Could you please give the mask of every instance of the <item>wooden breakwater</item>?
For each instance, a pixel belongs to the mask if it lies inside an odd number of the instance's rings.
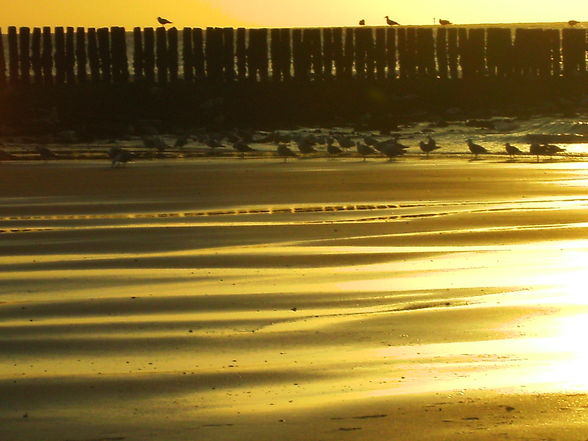
[[[183,28],[135,28],[131,34],[121,27],[103,28],[43,28],[9,27],[6,34],[0,34],[0,87],[31,84],[57,85],[93,82],[120,83],[135,81],[164,84],[180,81],[189,83],[208,82],[286,82],[290,81],[305,82],[336,80],[384,80],[434,78],[444,79],[507,78],[546,78],[577,77],[586,73],[586,30],[579,28],[557,29],[429,27],[364,27],[284,29]]]

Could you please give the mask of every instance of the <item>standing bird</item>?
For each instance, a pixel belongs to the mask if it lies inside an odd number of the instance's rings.
[[[548,144],[546,143],[541,146],[543,150],[545,155],[547,155],[551,157],[556,154],[559,153],[565,152],[565,149],[553,144]]]
[[[296,141],[297,143],[298,148],[301,153],[304,154],[316,153],[316,151],[313,147],[314,144],[309,140],[305,138]]]
[[[173,23],[165,18],[159,17],[157,17],[157,22],[163,26],[165,26],[167,24],[171,24]]]
[[[420,141],[419,145],[420,149],[425,153],[427,158],[429,158],[429,153],[440,148],[437,144],[435,140],[430,136],[428,136],[427,142]]]
[[[362,20],[359,20],[359,24],[360,26],[364,26],[366,24],[364,19],[360,19]]]
[[[288,157],[297,157],[297,156],[286,144],[280,143],[277,147],[277,155],[284,158],[284,162],[287,162]]]
[[[366,160],[366,156],[371,155],[375,153],[375,151],[369,146],[358,141],[356,145],[357,151],[363,158],[363,162],[367,161]]]
[[[391,26],[398,25],[399,25],[399,23],[395,21],[390,19],[389,16],[385,16],[386,21],[387,25]]]
[[[113,146],[110,150],[108,155],[111,161],[111,167],[114,168],[121,164],[125,164],[132,159],[132,154],[128,151],[118,146]]]
[[[439,24],[443,26],[451,25],[453,23],[448,20],[443,19],[439,19]]]
[[[478,144],[473,143],[471,139],[468,139],[467,142],[469,149],[474,156],[476,160],[478,156],[480,154],[485,154],[489,153],[487,149],[482,146]]]
[[[522,154],[523,153],[520,149],[515,146],[511,145],[510,143],[506,143],[505,145],[505,149],[507,153],[511,159],[514,159],[514,156],[518,154]]]
[[[41,159],[46,163],[49,160],[53,159],[57,159],[58,157],[55,153],[48,148],[44,146],[37,146],[36,150],[39,154]]]
[[[579,25],[579,22],[575,20],[569,20],[568,23],[568,25],[572,27],[577,25],[578,23]]]
[[[530,145],[530,147],[529,154],[537,156],[536,157],[538,163],[539,161],[539,156],[544,153],[542,146],[537,143],[534,143]]]
[[[342,153],[342,150],[338,147],[331,144],[330,143],[327,147],[327,151],[329,155],[338,155]]]
[[[176,141],[175,142],[174,147],[182,149],[190,140],[190,136],[189,134],[185,134],[183,135],[178,137]]]
[[[255,151],[255,150],[251,148],[248,144],[243,141],[238,141],[234,143],[233,144],[233,148],[237,151],[241,153],[241,158],[244,159],[244,154],[247,152],[251,152]]]

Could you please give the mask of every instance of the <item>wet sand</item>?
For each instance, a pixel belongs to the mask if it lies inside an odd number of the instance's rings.
[[[588,329],[588,301],[583,289],[588,251],[588,162],[505,162],[503,157],[470,162],[463,158],[401,159],[397,160],[313,159],[284,163],[271,159],[242,160],[232,159],[138,162],[116,170],[99,161],[0,164],[0,440],[40,440],[406,440],[587,439],[588,367],[584,338]]]

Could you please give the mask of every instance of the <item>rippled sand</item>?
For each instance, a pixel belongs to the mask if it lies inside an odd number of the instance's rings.
[[[583,338],[588,330],[588,301],[584,290],[588,244],[588,163],[530,163],[404,158],[397,161],[312,159],[282,163],[275,160],[210,160],[141,162],[111,170],[104,161],[0,164],[0,439],[5,440],[406,440],[587,439],[588,357]]]

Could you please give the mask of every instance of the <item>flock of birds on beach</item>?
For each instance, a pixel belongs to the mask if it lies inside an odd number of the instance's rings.
[[[230,146],[243,159],[247,153],[260,152],[249,145],[254,143],[275,145],[275,156],[283,158],[285,163],[290,158],[315,157],[325,152],[329,157],[336,157],[344,155],[355,154],[363,158],[364,163],[368,157],[380,156],[392,159],[404,155],[409,146],[400,142],[400,135],[396,135],[384,140],[378,140],[375,135],[353,136],[339,133],[319,134],[312,133],[296,134],[275,131],[256,138],[252,133],[243,131],[237,131],[229,133],[215,134],[204,134],[194,139],[200,143],[210,148],[210,152],[215,152],[219,149],[225,149]],[[536,156],[539,163],[540,156],[554,156],[566,150],[554,144],[531,143],[527,154],[516,146],[506,143],[505,150],[511,160],[516,156],[526,154]],[[132,152],[119,146],[115,146],[110,149],[108,156],[111,162],[112,167],[118,167],[132,160],[134,156]],[[142,139],[144,147],[163,153],[168,146],[160,136],[144,136]],[[418,145],[421,152],[429,158],[430,153],[442,148],[432,136],[428,135],[425,140],[420,141]],[[471,139],[467,139],[466,143],[473,159],[479,159],[480,155],[493,153],[483,146],[475,143]],[[192,138],[190,135],[182,135],[175,140],[174,148],[182,150]],[[54,158],[45,153],[44,160]]]

